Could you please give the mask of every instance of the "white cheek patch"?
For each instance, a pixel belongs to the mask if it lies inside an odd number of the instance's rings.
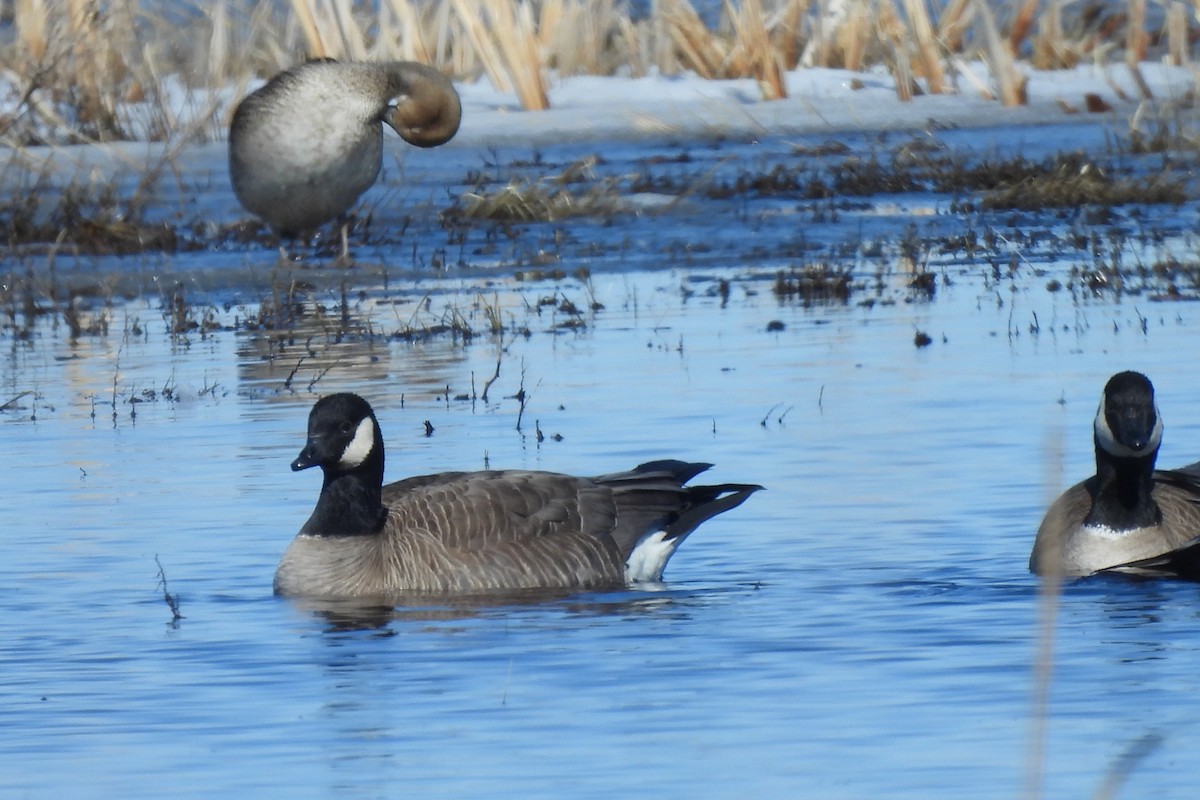
[[[357,468],[370,456],[374,446],[375,434],[374,424],[371,418],[367,417],[360,422],[353,438],[346,447],[337,465],[341,469],[347,470]]]
[[[1141,450],[1135,450],[1118,442],[1106,419],[1106,399],[1102,397],[1100,405],[1094,423],[1095,436],[1101,448],[1111,455],[1118,457],[1141,457],[1158,448],[1161,443],[1163,429],[1162,418],[1156,404],[1154,409],[1155,417],[1155,425],[1145,448]]]

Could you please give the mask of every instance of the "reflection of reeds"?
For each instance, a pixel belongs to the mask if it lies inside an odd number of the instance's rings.
[[[379,60],[412,59],[433,63],[462,82],[486,77],[501,91],[512,91],[526,109],[547,108],[549,75],[691,72],[706,79],[755,79],[765,100],[786,97],[786,72],[804,66],[861,69],[883,64],[892,72],[898,93],[955,91],[944,71],[982,58],[1002,103],[1024,103],[1023,78],[1013,63],[1019,53],[1040,68],[1068,67],[1086,57],[1122,57],[1144,97],[1150,92],[1137,66],[1156,48],[1176,64],[1188,61],[1187,6],[1177,0],[1167,4],[1163,31],[1146,14],[1145,0],[1123,0],[1100,13],[1059,0],[1009,0],[1007,4],[960,0],[938,5],[921,0],[846,0],[838,3],[807,0],[722,0],[719,24],[706,25],[689,0],[659,0],[646,17],[635,17],[620,0],[392,0],[357,5],[339,0],[293,0],[286,5],[226,0],[195,10],[186,4],[169,12],[142,0],[65,0],[55,3],[20,0],[12,5],[12,34],[0,48],[0,67],[6,70],[19,102],[0,122],[0,136],[23,142],[53,136],[85,141],[171,134],[176,124],[166,80],[209,89],[244,86],[251,77],[272,74],[305,56]],[[130,103],[143,104],[136,126],[127,115]],[[963,74],[974,85],[983,79]]]
[[[777,272],[772,291],[778,299],[798,299],[806,306],[818,304],[847,303],[852,292],[851,272],[849,268],[840,265],[836,266],[825,264],[812,264]]]

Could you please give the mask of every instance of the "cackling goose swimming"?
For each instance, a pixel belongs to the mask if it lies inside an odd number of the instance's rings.
[[[346,212],[375,181],[382,165],[382,122],[392,127],[407,143],[431,148],[449,141],[457,131],[461,117],[460,100],[449,79],[434,68],[414,62],[354,63],[319,60],[301,64],[281,73],[241,101],[234,114],[229,135],[229,166],[233,188],[240,203],[283,236],[293,237],[312,230]]]
[[[1155,403],[1153,385],[1143,374],[1128,371],[1115,374],[1106,384],[1094,423],[1096,474],[1066,491],[1052,504],[1038,530],[1029,565],[1031,572],[1076,577],[1106,572],[1152,576],[1200,577],[1200,463],[1175,470],[1154,470],[1164,426]]]
[[[284,554],[273,578],[277,594],[337,599],[397,596],[420,593],[480,593],[530,589],[613,588],[636,582],[660,580],[665,565],[679,544],[702,522],[739,505],[762,486],[744,484],[683,486],[711,465],[668,460],[649,462],[629,471],[588,478],[538,471],[515,470],[447,473],[409,478],[384,486],[384,445],[377,419],[368,402],[356,395],[342,392],[319,399],[309,415],[307,443],[291,467],[296,471],[319,465],[325,475],[316,507]]]

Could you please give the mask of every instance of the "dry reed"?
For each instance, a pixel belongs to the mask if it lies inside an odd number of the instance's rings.
[[[14,0],[10,8],[12,36],[0,46],[0,64],[15,100],[0,120],[0,139],[8,143],[162,137],[178,134],[166,80],[215,90],[242,89],[251,79],[270,75],[305,57],[383,60],[417,60],[435,65],[462,82],[488,78],[500,91],[513,92],[525,109],[547,108],[552,77],[579,74],[677,74],[686,70],[708,79],[753,79],[764,99],[785,98],[787,72],[805,66],[859,70],[882,64],[891,70],[899,96],[956,91],[948,69],[974,86],[990,83],[1002,103],[1019,104],[1026,100],[1018,56],[1039,68],[1071,67],[1085,58],[1123,61],[1143,97],[1151,94],[1138,66],[1150,57],[1188,64],[1192,8],[1177,0],[1167,3],[1163,22],[1149,18],[1145,0],[1122,0],[1097,14],[1064,0],[945,0],[941,4],[918,0],[721,0],[719,23],[707,25],[690,0],[657,0],[647,16],[635,16],[621,0],[389,0],[370,5],[341,0],[291,0],[286,6],[231,0],[167,10],[143,0]],[[130,120],[127,109],[135,101],[150,109],[150,122]],[[987,78],[963,70],[975,59],[986,63]],[[220,130],[229,110],[213,108],[213,130]]]
[[[475,0],[453,0],[454,6],[465,26],[469,37],[484,58],[485,68],[497,87],[508,85],[514,90],[523,108],[527,110],[543,110],[549,107],[546,84],[541,64],[541,49],[536,36],[532,5],[524,0],[513,2],[479,2]],[[508,80],[504,81],[502,73],[507,73]],[[555,4],[549,2],[542,10]]]
[[[946,82],[935,35],[926,10],[925,0],[905,0],[904,5],[910,24],[918,59],[927,82],[929,92],[937,94],[944,93],[946,89]]]
[[[1027,78],[1017,70],[1011,51],[1001,35],[991,10],[983,0],[975,0],[976,12],[983,32],[984,46],[984,58],[997,85],[999,97],[1003,105],[1012,106],[1024,104],[1027,98],[1025,93]]]

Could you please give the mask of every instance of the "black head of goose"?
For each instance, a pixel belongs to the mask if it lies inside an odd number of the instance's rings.
[[[1140,373],[1128,371],[1113,375],[1106,384],[1094,422],[1096,474],[1064,492],[1049,508],[1038,530],[1028,566],[1034,573],[1078,577],[1104,572],[1151,576],[1200,577],[1200,463],[1175,470],[1155,470],[1155,462],[1162,439],[1163,427],[1150,380]]]
[[[375,181],[382,165],[382,123],[389,124],[406,142],[426,148],[448,142],[458,130],[462,104],[450,81],[436,69],[415,62],[355,63],[318,60],[304,63],[279,74],[240,102],[234,113],[229,134],[229,169],[234,192],[241,204],[283,236],[296,236],[310,231],[346,212]]]
[[[648,462],[628,471],[589,478],[539,471],[514,470],[446,473],[409,478],[383,486],[384,445],[377,419],[370,405],[356,394],[340,393],[321,398],[309,414],[307,443],[291,467],[296,471],[319,465],[325,476],[316,507],[285,552],[275,574],[274,587],[277,594],[336,599],[393,597],[424,593],[481,593],[533,589],[613,588],[636,582],[660,580],[666,563],[680,543],[701,523],[742,503],[761,486],[745,484],[683,485],[711,465],[670,460]]]

